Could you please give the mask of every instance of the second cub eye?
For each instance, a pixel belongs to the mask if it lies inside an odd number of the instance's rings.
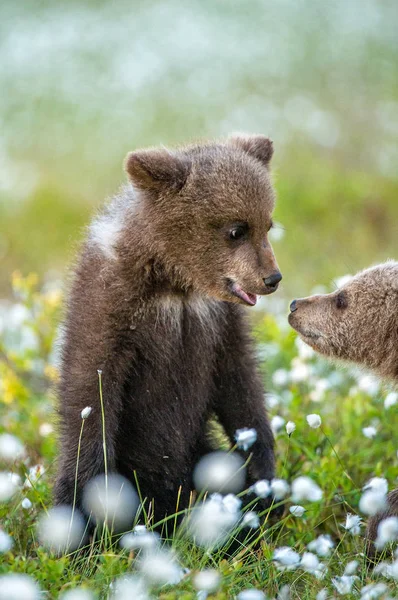
[[[233,227],[229,232],[229,239],[235,241],[242,239],[246,236],[247,232],[247,227],[246,227],[242,225],[240,225]]]
[[[343,309],[347,307],[348,306],[347,295],[343,292],[341,292],[337,295],[336,300],[336,307],[339,309]]]

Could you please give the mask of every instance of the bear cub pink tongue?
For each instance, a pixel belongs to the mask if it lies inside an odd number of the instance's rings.
[[[256,305],[257,300],[257,296],[254,294],[248,293],[243,290],[237,283],[233,283],[232,288],[232,292],[235,296],[239,298],[249,305],[252,306]]]

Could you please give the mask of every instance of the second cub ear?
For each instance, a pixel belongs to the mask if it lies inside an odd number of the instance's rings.
[[[228,138],[228,143],[243,150],[243,151],[257,159],[267,167],[273,155],[273,143],[270,139],[263,135],[253,135],[235,134]]]
[[[187,159],[165,149],[156,149],[152,150],[142,150],[130,152],[125,159],[125,169],[132,183],[140,189],[159,193],[168,189],[179,191],[184,185],[189,174],[190,169],[190,165]]]

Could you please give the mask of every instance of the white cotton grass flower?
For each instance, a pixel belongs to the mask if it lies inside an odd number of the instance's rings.
[[[281,397],[276,394],[267,392],[269,393],[264,394],[265,405],[266,405],[267,410],[271,410],[275,409],[280,405],[281,401]]]
[[[344,575],[340,577],[332,577],[332,583],[335,588],[340,595],[347,595],[351,593],[354,584],[358,577],[354,575]]]
[[[257,431],[253,428],[244,428],[242,429],[238,429],[235,434],[235,438],[236,442],[238,448],[246,451],[256,442],[257,438]]]
[[[292,421],[288,421],[286,425],[286,431],[289,436],[296,430],[296,424]]]
[[[353,560],[348,563],[347,564],[344,570],[344,575],[354,575],[356,572],[359,566],[359,562],[357,560]]]
[[[108,597],[109,600],[151,600],[145,584],[143,580],[137,576],[133,575],[125,575],[118,578],[110,585],[110,593]]]
[[[361,590],[361,596],[360,600],[376,600],[388,592],[388,586],[381,582],[377,583],[372,583],[365,586]],[[388,600],[385,596],[385,600]]]
[[[149,551],[153,551],[159,544],[160,540],[160,535],[156,532],[146,531],[142,533],[138,533],[134,531],[126,534],[121,537],[119,541],[119,545],[124,549],[128,551],[135,550]]]
[[[309,414],[311,415],[307,415],[306,419],[308,424],[310,427],[315,429],[320,427],[322,423],[322,422],[321,418],[319,414]]]
[[[366,515],[372,516],[387,509],[387,497],[385,493],[376,490],[370,489],[364,492],[361,497],[359,503],[359,510]]]
[[[76,589],[69,590],[65,592],[60,596],[60,600],[95,600],[95,597],[91,591],[83,588],[74,588]]]
[[[300,564],[300,568],[309,573],[319,578],[323,577],[323,572],[325,569],[325,565],[319,561],[318,557],[314,553],[310,552],[304,552],[301,559]]]
[[[393,563],[382,562],[375,566],[373,570],[374,574],[379,574],[387,578],[393,579],[398,582],[398,560],[395,560]]]
[[[25,480],[24,485],[25,488],[29,488],[33,487],[34,484],[39,481],[41,477],[45,474],[46,470],[44,466],[40,464],[36,464],[30,468]]]
[[[273,555],[273,561],[276,562],[279,570],[292,570],[298,567],[300,563],[300,555],[291,548],[287,546],[285,547],[280,547],[275,549]]]
[[[274,497],[277,501],[284,499],[288,495],[290,491],[290,487],[289,485],[285,480],[281,479],[273,479],[270,485],[272,493]]]
[[[71,506],[67,505],[61,505],[51,508],[47,513],[43,513],[40,517],[37,524],[39,541],[44,547],[58,555],[70,552],[75,550],[81,545],[84,540],[85,530],[85,521],[82,515],[78,509],[73,510]]]
[[[370,490],[381,493],[386,495],[388,492],[388,482],[385,478],[379,477],[374,477],[369,480],[363,487],[363,491]]]
[[[242,504],[242,500],[235,495],[230,493],[223,497],[222,500],[223,507],[229,512],[232,514],[235,514],[239,512]]]
[[[270,483],[266,480],[260,480],[255,483],[255,484],[251,486],[250,491],[252,492],[258,497],[263,499],[267,497],[271,494],[271,488]]]
[[[303,501],[316,502],[321,500],[323,496],[323,492],[319,486],[310,478],[306,476],[301,476],[293,481],[292,486],[292,501],[298,503]]]
[[[139,562],[138,567],[141,575],[149,586],[159,587],[165,585],[175,585],[179,583],[184,576],[184,571],[179,565],[171,551],[162,549],[155,550],[157,551],[145,553]]]
[[[330,555],[330,553],[334,546],[334,543],[331,538],[329,534],[322,534],[308,544],[307,547],[311,552],[315,552],[318,556],[322,557],[326,557]]]
[[[295,517],[301,518],[304,514],[305,513],[305,509],[303,506],[299,505],[293,505],[289,508],[289,512]]]
[[[17,487],[12,478],[10,473],[4,472],[0,472],[0,502],[8,502],[13,496],[17,492]]]
[[[387,410],[388,409],[392,406],[396,405],[398,402],[398,392],[392,392],[388,393],[384,401],[384,406]]]
[[[311,375],[312,371],[311,367],[307,364],[303,362],[300,358],[296,357],[292,360],[292,368],[290,372],[290,378],[293,383],[300,383],[305,381],[309,379]]]
[[[28,498],[24,498],[21,503],[22,508],[25,510],[30,510],[28,509],[32,508],[32,503]]]
[[[30,575],[15,573],[10,573],[0,576],[0,600],[39,600],[41,596],[40,590],[38,585]]]
[[[316,600],[327,600],[328,596],[328,591],[325,587],[318,592],[316,596]]]
[[[311,391],[309,395],[311,401],[316,402],[321,402],[324,400],[326,391],[331,387],[330,382],[326,379],[320,379],[315,382],[314,388]]]
[[[260,521],[258,516],[256,512],[252,511],[248,511],[248,512],[244,514],[242,521],[242,527],[246,527],[254,529],[257,529],[260,525]]]
[[[238,594],[237,599],[238,600],[266,600],[266,598],[265,594],[261,591],[254,588],[250,589],[244,590]]]
[[[362,432],[365,437],[369,439],[373,439],[377,434],[377,428],[371,425],[372,426],[369,426],[362,428]]]
[[[355,536],[360,534],[360,528],[362,524],[362,519],[357,515],[355,515],[348,513],[346,517],[346,521],[344,526],[343,524],[344,529],[350,533]]]
[[[39,432],[42,437],[46,437],[51,434],[54,430],[54,428],[52,424],[48,423],[42,423],[39,428]]]
[[[276,436],[283,427],[285,423],[286,422],[284,418],[278,415],[273,416],[270,423],[273,434]]]
[[[290,378],[289,373],[286,369],[280,368],[275,371],[272,377],[272,381],[274,385],[278,387],[282,387],[286,386],[289,382]]]
[[[11,550],[14,544],[12,537],[2,530],[0,528],[0,554],[5,553]]]
[[[99,525],[106,524],[111,531],[118,532],[122,532],[128,529],[131,525],[134,519],[139,503],[138,495],[129,480],[118,474],[108,474],[108,476],[101,474],[90,480],[83,490],[83,505],[86,512],[90,514],[95,524]]]
[[[12,463],[16,461],[24,458],[25,454],[25,450],[24,446],[20,440],[16,436],[6,433],[0,435],[0,460],[8,463]]]
[[[377,536],[375,541],[375,545],[376,549],[380,550],[384,548],[387,543],[393,542],[398,540],[398,518],[393,516],[383,519],[379,524],[377,530]]]
[[[290,600],[291,594],[290,586],[288,584],[284,584],[279,590],[279,591],[277,595],[277,600]]]
[[[90,415],[92,411],[92,407],[90,406],[86,406],[81,412],[81,416],[82,420],[83,420],[87,419]]]
[[[209,548],[217,548],[228,540],[233,530],[240,519],[240,512],[232,512],[225,507],[222,496],[215,494],[204,502],[194,507],[188,520],[187,527],[188,534],[198,546]]]
[[[221,582],[221,576],[217,570],[213,569],[206,569],[197,573],[193,577],[193,585],[196,590],[208,593],[213,593],[217,591],[220,586]]]
[[[361,391],[366,393],[370,396],[375,396],[379,393],[380,389],[380,383],[377,378],[371,375],[361,375],[358,380],[358,389]]]
[[[244,489],[246,481],[246,472],[243,459],[239,454],[221,451],[217,451],[208,454],[201,458],[195,467],[193,474],[193,479],[196,490],[200,492],[208,491],[209,493],[213,493],[217,492],[225,494],[232,493],[238,493]]]

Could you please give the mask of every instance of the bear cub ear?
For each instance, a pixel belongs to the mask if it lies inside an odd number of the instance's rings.
[[[228,143],[233,146],[237,147],[258,160],[266,166],[268,166],[273,154],[273,143],[270,139],[263,135],[254,135],[234,134],[228,139]]]
[[[190,163],[185,157],[179,156],[165,149],[155,149],[153,150],[142,150],[130,152],[125,159],[125,169],[132,183],[140,189],[146,191],[151,191],[159,193],[168,189],[175,191],[179,191],[183,187],[190,172]]]

